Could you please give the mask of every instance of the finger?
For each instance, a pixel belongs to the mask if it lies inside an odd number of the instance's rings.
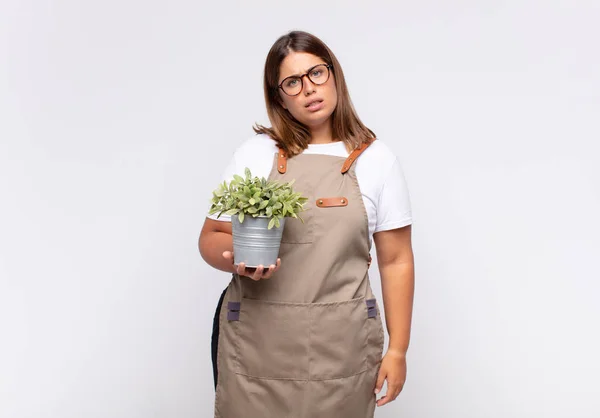
[[[254,271],[253,279],[258,281],[259,280],[261,279],[264,269],[262,265],[259,265],[256,269],[255,273]]]
[[[380,399],[376,401],[377,406],[382,406],[390,402],[391,400],[389,399],[391,399],[389,395],[389,390],[388,390],[385,395],[380,398]]]
[[[222,254],[223,258],[227,260],[231,263],[234,268],[234,273],[237,272],[238,267],[235,263],[233,252],[229,251],[224,251]]]
[[[395,386],[388,381],[388,387],[385,395],[377,401],[378,406],[382,406],[386,404],[395,400],[399,393],[398,389],[397,391],[397,386]]]
[[[401,385],[398,385],[395,393],[393,398],[396,399],[402,391],[403,389],[404,384],[399,384]]]
[[[244,262],[240,262],[237,267],[237,271],[238,275],[246,275],[246,271],[245,264]]]
[[[233,252],[229,251],[224,251],[223,254],[223,258],[228,261],[232,264],[235,264],[235,261],[233,257]]]
[[[282,259],[278,258],[276,264],[275,269],[274,267],[274,272],[278,270],[280,268],[281,264],[281,260]]]
[[[275,269],[275,265],[270,265],[268,269],[264,274],[263,277],[264,279],[268,279],[271,278],[272,274],[273,274]]]
[[[386,395],[376,401],[377,406],[379,407],[383,406],[388,403],[391,402],[391,398],[390,398]]]
[[[244,275],[249,278],[253,280],[258,280],[254,277],[257,270],[257,268],[255,267],[247,267],[246,266]]]
[[[386,377],[386,373],[384,369],[380,369],[376,383],[374,393],[377,394],[381,391],[382,387]]]
[[[388,389],[385,396],[386,396],[387,399],[388,397],[390,402],[394,400],[395,400],[399,393],[400,392],[397,385],[391,384],[390,385],[388,380]]]

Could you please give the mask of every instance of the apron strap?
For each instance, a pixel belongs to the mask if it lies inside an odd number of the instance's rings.
[[[372,138],[365,142],[358,148],[353,151],[348,157],[342,167],[341,172],[343,174],[344,174],[349,171],[349,170],[354,162],[371,144],[376,138]]]
[[[277,165],[278,171],[279,173],[283,174],[286,172],[287,168],[287,156],[285,151],[281,148],[279,148],[278,153],[278,161]]]
[[[342,166],[341,173],[344,174],[348,172],[354,162],[371,144],[376,138],[372,138],[363,143],[360,147],[354,150],[348,157]],[[287,169],[287,157],[286,153],[282,148],[278,147],[278,159],[277,168],[279,173],[282,174],[286,173]]]

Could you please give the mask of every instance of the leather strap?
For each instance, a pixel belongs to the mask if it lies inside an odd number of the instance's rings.
[[[278,168],[278,172],[282,174],[286,173],[287,167],[287,158],[286,153],[283,149],[279,148],[278,153],[278,164],[277,162]]]
[[[368,141],[363,143],[360,147],[354,150],[348,157],[342,167],[341,172],[343,174],[345,174],[351,167],[354,162],[371,144],[375,139],[374,137],[373,139],[369,139]]]
[[[348,157],[345,161],[342,167],[341,171],[342,175],[348,172],[354,162],[371,144],[376,138],[372,138],[363,143],[360,147],[354,150]],[[281,148],[279,148],[278,153],[278,172],[283,175],[287,170],[287,156],[285,151]]]
[[[316,200],[316,205],[323,208],[328,207],[338,207],[347,206],[348,204],[348,199],[344,197],[331,197],[329,198],[320,198]]]

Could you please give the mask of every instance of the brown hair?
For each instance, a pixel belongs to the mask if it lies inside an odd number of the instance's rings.
[[[280,64],[290,52],[306,52],[319,57],[332,66],[337,92],[337,105],[331,116],[333,137],[343,141],[349,151],[356,149],[363,143],[375,138],[375,134],[361,122],[352,104],[341,66],[334,54],[323,41],[309,33],[301,31],[293,31],[280,37],[272,46],[267,56],[264,69],[264,93],[268,116],[273,127],[268,128],[258,124],[253,129],[258,134],[266,134],[273,138],[284,151],[291,157],[300,153],[307,148],[310,141],[310,132],[308,128],[299,122],[286,110],[281,105],[278,86]]]

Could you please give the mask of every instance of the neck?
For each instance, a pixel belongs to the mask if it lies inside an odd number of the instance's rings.
[[[318,126],[312,127],[310,128],[311,136],[310,144],[324,144],[334,142],[332,130],[331,122],[330,120]]]

